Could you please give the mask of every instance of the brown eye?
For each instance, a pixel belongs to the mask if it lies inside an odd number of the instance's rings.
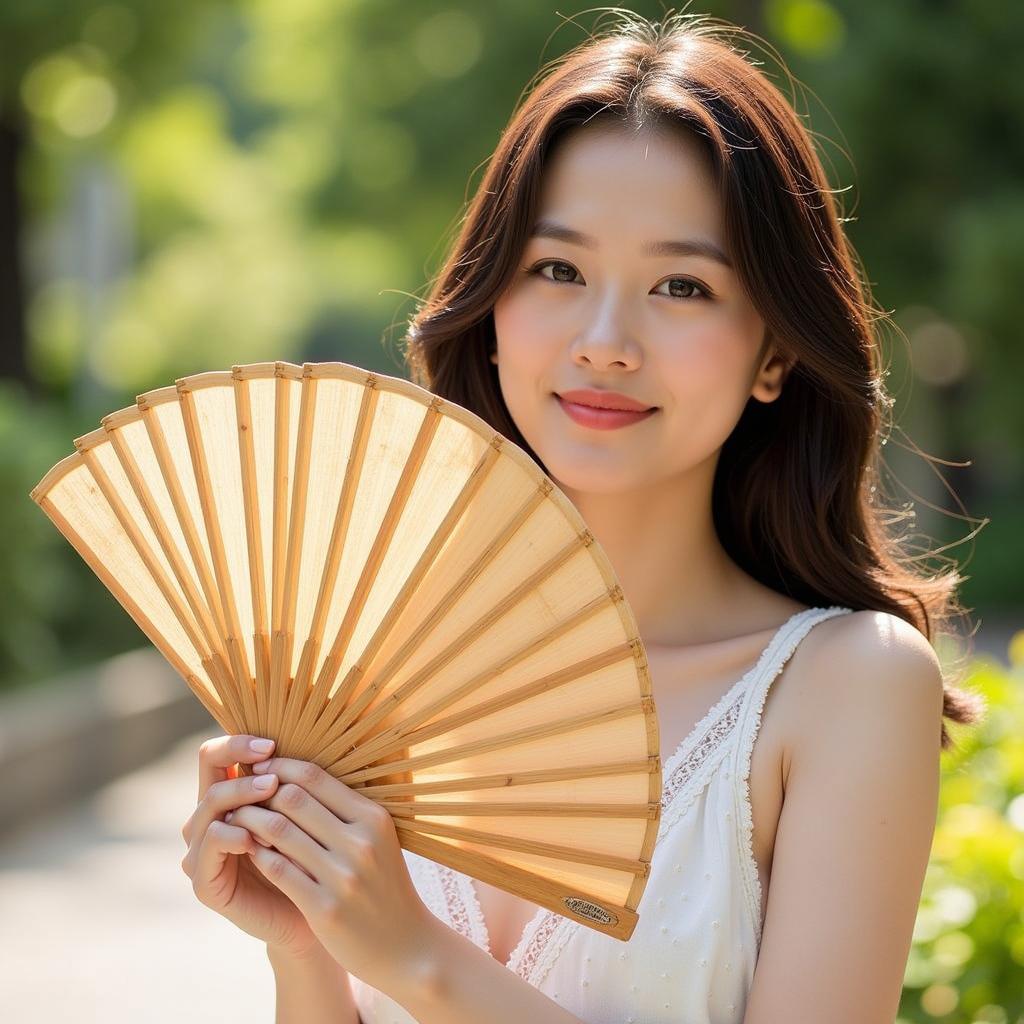
[[[568,276],[564,277],[550,277],[546,279],[558,282],[572,283],[572,278],[577,272],[571,265],[562,261],[554,260],[548,260],[535,265],[530,272],[532,274],[539,274],[549,266],[553,268],[553,273],[560,269],[568,272]]]
[[[671,290],[667,297],[684,299],[695,298],[709,298],[710,296],[707,290],[702,286],[691,280],[686,278],[674,277],[666,280],[663,284],[674,285],[678,285],[680,290]],[[666,294],[662,292],[658,294]]]

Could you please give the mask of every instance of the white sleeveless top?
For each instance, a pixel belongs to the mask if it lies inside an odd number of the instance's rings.
[[[752,752],[768,690],[803,637],[817,622],[852,611],[847,607],[805,608],[779,627],[755,665],[715,704],[663,763],[663,785],[659,831],[634,933],[626,943],[541,907],[527,925],[506,966],[588,1024],[741,1024],[762,937],[761,887],[752,847],[752,812],[748,787]],[[439,919],[489,952],[484,916],[470,876],[403,849],[408,868],[421,899]],[[351,975],[352,989],[362,1024],[416,1024],[403,1006]]]

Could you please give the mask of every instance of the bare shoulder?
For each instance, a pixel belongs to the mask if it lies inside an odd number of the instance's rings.
[[[909,624],[890,614],[865,611],[836,617],[816,624],[797,649],[785,701],[785,726],[791,748],[784,802],[779,820],[761,948],[744,1024],[765,1024],[797,1017],[811,1004],[820,1018],[836,1024],[880,1024],[894,1020],[935,824],[939,786],[942,682],[941,664],[927,639]]]
[[[811,744],[832,743],[838,738],[855,738],[858,734],[857,726],[870,727],[882,717],[905,716],[916,720],[926,715],[940,731],[943,696],[942,670],[937,654],[927,638],[906,620],[887,612],[864,610],[834,617],[816,624],[804,638],[793,658],[791,677],[787,679],[782,720],[783,777],[788,777],[791,760]]]

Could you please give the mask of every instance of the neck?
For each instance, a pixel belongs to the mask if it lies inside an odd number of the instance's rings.
[[[691,473],[652,482],[634,490],[604,493],[573,490],[556,481],[578,510],[610,561],[632,611],[645,644],[675,646],[701,643],[721,639],[723,616],[734,606],[745,579],[748,592],[751,583],[722,548],[713,525],[710,496],[715,459],[695,469]]]

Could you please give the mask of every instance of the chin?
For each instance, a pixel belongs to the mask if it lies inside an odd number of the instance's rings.
[[[613,457],[607,452],[595,452],[592,457],[582,454],[552,452],[548,451],[543,463],[544,471],[562,490],[590,494],[612,494],[629,492],[644,484],[642,471],[635,460],[623,461]],[[544,457],[534,448],[539,457]]]

